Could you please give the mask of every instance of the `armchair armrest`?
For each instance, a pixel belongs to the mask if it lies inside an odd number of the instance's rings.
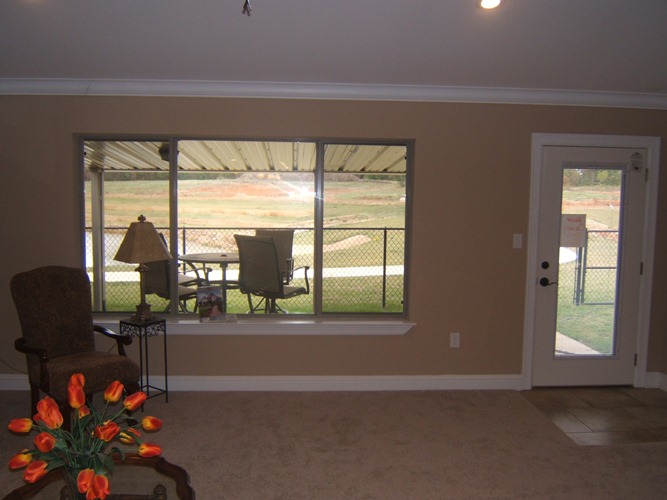
[[[117,345],[118,353],[121,355],[126,356],[124,345],[130,345],[132,342],[132,336],[128,334],[120,334],[102,326],[94,324],[93,327],[94,331],[101,333],[107,337],[115,340]]]
[[[48,375],[47,364],[49,361],[49,357],[46,349],[27,346],[25,338],[22,337],[15,340],[15,347],[18,351],[26,354],[30,354],[38,356],[40,365],[40,374],[39,372],[40,385],[44,390],[48,391],[50,383]],[[37,401],[35,398],[33,404],[36,405]]]
[[[294,265],[294,258],[287,258],[286,261],[285,269],[282,273],[282,277],[284,285],[289,285],[289,284],[293,278],[293,274],[295,270]]]
[[[193,282],[195,281],[199,284],[205,284],[209,283],[209,275],[212,270],[212,268],[204,266],[200,267],[196,267],[193,263],[189,262],[185,262],[189,269],[190,270],[195,272],[197,278],[193,278]],[[204,277],[200,276],[200,272],[203,273]]]
[[[310,290],[309,285],[308,272],[311,266],[301,266],[292,270],[292,275],[296,271],[303,269],[303,272],[306,285],[306,289],[309,294]]]
[[[14,344],[16,349],[20,352],[27,354],[32,354],[38,356],[40,362],[48,362],[49,358],[46,350],[42,348],[38,348],[30,347],[26,345],[26,339],[22,337],[17,339],[16,339]]]

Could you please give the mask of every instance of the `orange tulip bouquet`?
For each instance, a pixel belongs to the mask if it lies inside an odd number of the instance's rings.
[[[10,459],[9,466],[12,470],[25,469],[23,478],[26,482],[36,483],[50,471],[65,467],[69,481],[79,498],[104,500],[110,492],[108,475],[112,473],[114,465],[113,454],[118,455],[121,459],[129,452],[134,452],[143,457],[151,457],[161,455],[160,446],[143,441],[140,428],[145,431],[158,431],[162,426],[162,421],[156,417],[146,416],[138,423],[127,414],[142,406],[146,399],[145,392],[136,392],[125,397],[120,408],[116,412],[111,408],[123,397],[124,387],[119,381],[112,382],[104,393],[105,404],[103,410],[97,411],[86,400],[84,390],[84,376],[80,373],[71,375],[68,387],[68,401],[74,413],[71,433],[62,428],[63,417],[55,400],[48,396],[39,401],[36,415],[32,418],[19,418],[11,420],[8,427],[13,433],[26,434],[34,430],[37,434],[34,439],[35,450],[24,449]]]

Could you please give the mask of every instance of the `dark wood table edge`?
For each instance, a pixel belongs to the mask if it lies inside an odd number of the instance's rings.
[[[180,500],[195,500],[195,493],[189,482],[189,476],[186,470],[181,467],[171,463],[162,457],[156,457],[146,458],[135,455],[126,455],[124,460],[117,456],[113,457],[116,464],[121,464],[137,466],[150,467],[162,474],[175,480],[176,484],[176,491]],[[4,497],[3,500],[21,500],[28,499],[47,485],[59,480],[64,481],[64,477],[66,473],[65,468],[59,468],[47,473],[45,477],[35,483],[28,483],[14,490]],[[118,495],[111,494],[107,499],[112,500],[115,498],[125,499],[129,499],[133,496],[120,494]]]

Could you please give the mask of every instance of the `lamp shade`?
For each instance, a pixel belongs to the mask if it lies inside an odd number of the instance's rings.
[[[115,260],[128,263],[142,263],[167,260],[171,259],[171,255],[166,248],[153,224],[147,221],[143,215],[139,215],[138,222],[131,223],[123,240],[115,256]]]

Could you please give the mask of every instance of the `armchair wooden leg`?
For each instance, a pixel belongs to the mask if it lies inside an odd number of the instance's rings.
[[[66,432],[71,432],[72,414],[72,409],[69,405],[67,401],[65,402],[58,402],[59,409],[63,417],[63,422],[62,427]]]
[[[141,389],[140,385],[138,381],[132,381],[124,383],[124,385],[128,394],[132,394],[140,391]]]
[[[31,416],[35,415],[37,412],[37,405],[39,401],[40,395],[40,390],[38,385],[34,384],[30,384],[31,398]]]

